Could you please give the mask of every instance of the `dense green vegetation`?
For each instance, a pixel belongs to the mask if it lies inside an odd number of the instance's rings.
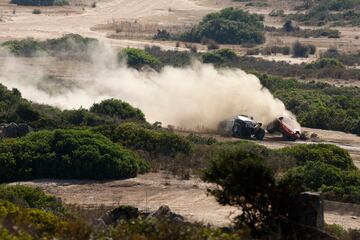
[[[99,103],[94,104],[90,109],[90,112],[101,114],[122,120],[132,120],[145,121],[145,117],[141,110],[133,107],[129,104],[120,100],[116,99],[109,99],[103,101]]]
[[[321,58],[329,58],[338,60],[341,63],[347,66],[349,66],[360,65],[360,51],[358,51],[354,53],[341,53],[335,48],[329,48],[327,51],[321,54]]]
[[[306,38],[311,38],[309,37],[316,38],[326,37],[329,38],[340,38],[341,34],[339,30],[335,29],[328,28],[310,29],[302,29],[296,25],[294,26],[292,25],[293,21],[289,20],[284,23],[283,28],[270,27],[266,26],[265,29],[266,31],[270,32],[275,36],[285,36],[283,35],[290,36]]]
[[[283,155],[296,158],[299,167],[292,169],[286,174],[285,179],[301,179],[307,190],[323,192],[325,198],[333,200],[357,203],[360,203],[360,171],[355,167],[349,154],[344,150],[333,145],[326,145],[321,144],[317,145],[300,145],[280,150]]]
[[[236,225],[240,227],[245,225],[254,233],[267,235],[279,231],[284,221],[291,220],[291,207],[293,199],[304,190],[322,191],[326,199],[342,201],[359,202],[360,172],[354,165],[348,152],[334,145],[316,144],[310,144],[298,145],[278,150],[273,150],[248,142],[237,142],[216,144],[213,149],[213,153],[209,155],[209,163],[204,171],[203,180],[219,185],[209,190],[221,204],[240,207],[242,211],[235,219]]]
[[[32,179],[41,178],[55,178],[96,179],[119,179],[133,177],[138,173],[142,173],[149,169],[147,164],[136,154],[112,142],[104,136],[93,133],[87,130],[56,130],[54,131],[41,131],[30,134],[22,138],[4,140],[0,142],[0,157],[1,167],[0,182],[5,182]]]
[[[316,26],[324,25],[330,23],[333,25],[349,25],[358,26],[360,23],[360,2],[357,0],[334,0],[330,1],[324,0],[320,0],[318,1],[313,1],[313,4],[309,4],[306,6],[308,9],[306,13],[300,13],[292,14],[288,15],[288,18],[299,21],[303,22],[309,25],[318,25]]]
[[[120,143],[124,146],[135,149],[145,151],[152,154],[161,154],[170,156],[174,156],[180,153],[189,155],[191,148],[190,142],[174,133],[164,130],[154,128],[145,124],[140,124],[129,122],[114,126],[103,126],[96,129],[96,131],[101,133],[106,136],[110,138],[112,141]]]
[[[90,50],[94,48],[98,44],[97,40],[90,38],[85,38],[77,34],[67,34],[60,38],[55,39],[51,39],[43,41],[39,41],[31,38],[28,38],[20,40],[12,40],[4,42],[2,46],[8,49],[12,53],[17,56],[31,57],[43,54],[47,54],[61,58],[68,58],[87,59],[91,58]]]
[[[167,66],[179,67],[183,67],[187,66],[191,64],[191,59],[195,57],[194,53],[190,52],[180,51],[173,51],[169,50],[165,51],[161,50],[160,47],[153,46],[151,47],[146,47],[145,50],[148,54],[150,54],[158,59],[161,63],[162,67]]]
[[[120,100],[110,99],[94,104],[89,110],[81,108],[76,110],[62,110],[46,105],[42,105],[30,102],[22,98],[20,93],[17,89],[9,90],[4,86],[0,84],[0,122],[23,122],[28,124],[35,129],[43,129],[66,128],[80,126],[96,126],[104,124],[112,124],[127,120],[145,121],[144,114],[138,109],[133,107],[127,103]]]
[[[342,87],[336,87],[329,84],[312,82],[307,83],[303,83],[296,80],[287,80],[276,77],[271,77],[264,75],[261,78],[261,83],[272,91],[274,95],[282,100],[288,109],[296,115],[299,122],[304,126],[315,128],[336,130],[360,134],[360,91],[358,88]]]
[[[35,208],[45,210],[53,213],[57,215],[62,216],[66,214],[65,208],[62,203],[59,199],[53,196],[47,195],[39,189],[25,186],[17,185],[16,186],[0,185],[0,201],[7,201],[26,208]]]
[[[119,55],[119,61],[122,61],[122,59],[126,58],[127,64],[131,67],[138,69],[138,70],[145,66],[148,66],[156,70],[160,69],[161,63],[156,57],[155,57],[140,49],[131,48],[127,48],[120,52]]]
[[[227,8],[217,12],[206,15],[198,25],[190,31],[183,34],[179,37],[180,40],[194,42],[200,42],[206,39],[211,39],[219,43],[230,44],[236,44],[251,43],[260,44],[265,41],[264,32],[263,34],[264,27],[262,22],[264,17],[255,14],[251,14],[240,9],[231,8]]]

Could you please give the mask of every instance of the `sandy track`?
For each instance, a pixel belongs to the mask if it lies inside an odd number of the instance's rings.
[[[206,192],[207,185],[198,179],[186,180],[188,181],[179,180],[164,173],[150,173],[131,179],[101,182],[93,181],[65,180],[43,180],[24,182],[20,183],[25,185],[37,186],[49,193],[59,197],[67,204],[75,204],[83,207],[110,206],[117,206],[121,204],[126,204],[135,206],[143,210],[148,210],[152,211],[157,209],[162,205],[167,205],[175,212],[182,215],[191,221],[203,222],[221,226],[229,224],[231,214],[237,209],[219,205],[212,196],[208,196]]]
[[[236,215],[237,209],[232,207],[219,205],[212,196],[207,195],[206,189],[209,185],[196,178],[189,180],[180,180],[162,173],[150,173],[131,179],[100,182],[102,181],[56,180],[41,180],[13,183],[39,187],[48,193],[59,197],[66,203],[88,208],[104,206],[107,207],[114,207],[123,204],[132,205],[146,211],[152,211],[157,209],[162,205],[168,205],[175,212],[184,216],[187,220],[220,226],[225,226],[231,224],[231,219]],[[346,228],[355,228],[360,229],[359,211],[352,211],[338,203],[329,202],[325,204],[325,221],[328,223],[334,223],[339,224]]]
[[[192,21],[199,18],[209,12],[215,9],[211,7],[201,6],[192,0],[134,0],[130,1],[124,0],[114,0],[98,3],[96,8],[85,9],[83,13],[79,14],[61,15],[46,14],[49,8],[41,8],[44,13],[36,16],[29,11],[25,13],[21,12],[14,15],[8,14],[4,22],[0,22],[0,39],[32,37],[42,39],[58,37],[67,33],[75,33],[90,37],[106,40],[105,34],[91,30],[92,27],[98,24],[103,24],[120,19],[127,19],[149,21],[155,21],[159,22],[159,18],[171,23],[180,22]],[[112,41],[115,45],[125,45],[133,41]],[[180,18],[179,19],[179,13],[187,17]],[[9,5],[8,8],[16,8]],[[19,12],[23,8],[17,8]]]

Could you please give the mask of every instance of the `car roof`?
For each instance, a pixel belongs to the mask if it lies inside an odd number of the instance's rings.
[[[255,121],[247,116],[243,115],[238,115],[240,116],[235,117],[243,121],[248,121],[255,122]]]

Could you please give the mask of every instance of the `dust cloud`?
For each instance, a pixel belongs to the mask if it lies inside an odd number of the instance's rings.
[[[134,106],[140,108],[145,114],[149,122],[161,121],[164,127],[169,124],[180,128],[193,129],[215,129],[219,121],[241,114],[246,114],[265,124],[280,116],[295,117],[285,107],[283,103],[262,86],[258,78],[239,69],[217,69],[208,64],[204,64],[194,61],[190,67],[182,68],[166,67],[160,72],[150,70],[140,71],[127,67],[125,63],[118,63],[116,52],[108,47],[104,47],[91,53],[92,59],[91,64],[80,67],[71,75],[71,80],[46,78],[47,70],[46,60],[39,57],[31,64],[25,63],[24,59],[11,56],[3,57],[0,63],[0,83],[10,88],[18,88],[24,97],[35,102],[49,104],[64,109],[72,109],[81,107],[88,108],[94,103],[109,98],[116,98],[128,102]]]

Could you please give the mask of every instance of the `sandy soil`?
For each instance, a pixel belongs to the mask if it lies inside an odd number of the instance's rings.
[[[203,222],[221,226],[229,224],[236,209],[231,207],[226,207],[219,205],[213,197],[208,195],[206,189],[209,185],[195,178],[190,180],[179,180],[164,173],[149,173],[132,179],[102,182],[90,181],[66,180],[43,180],[24,182],[19,183],[33,186],[37,186],[49,193],[59,197],[67,204],[75,204],[83,207],[110,206],[117,206],[121,204],[126,204],[135,206],[146,211],[152,211],[156,210],[162,205],[167,205],[175,212],[182,215],[190,221]]]
[[[222,206],[217,203],[213,197],[207,194],[206,190],[209,185],[196,178],[189,180],[180,180],[168,175],[164,173],[149,173],[132,179],[101,182],[97,181],[61,180],[41,180],[13,183],[39,187],[48,193],[59,197],[66,203],[88,208],[104,206],[107,207],[114,207],[123,204],[133,205],[144,211],[154,211],[163,205],[167,205],[175,212],[184,216],[187,220],[195,222],[201,222],[218,226],[225,226],[231,224],[231,221],[238,211],[235,207]],[[325,204],[325,221],[330,224],[334,223],[339,224],[346,228],[360,229],[359,213],[350,210],[338,203],[328,204]]]
[[[0,22],[0,39],[32,37],[41,39],[58,37],[66,33],[77,33],[89,37],[94,37],[100,39],[105,39],[105,34],[90,29],[96,25],[109,23],[119,19],[124,19],[148,21],[156,21],[160,19],[164,22],[174,23],[179,22],[193,21],[200,18],[207,13],[215,10],[217,8],[202,6],[198,5],[194,0],[135,0],[130,1],[124,0],[114,0],[110,1],[104,1],[97,3],[96,8],[87,8],[80,14],[67,14],[51,15],[47,13],[50,8],[42,7],[43,13],[39,15],[30,14],[33,7],[25,7],[21,8],[9,5],[4,13],[3,22]],[[126,44],[132,42],[111,41],[115,46]],[[12,14],[12,8],[16,8],[16,14]],[[6,0],[1,0],[3,7]]]

